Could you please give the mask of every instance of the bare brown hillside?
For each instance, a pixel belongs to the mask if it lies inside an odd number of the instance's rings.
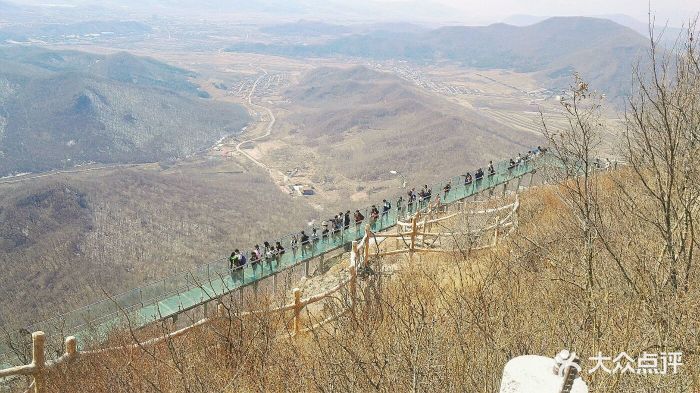
[[[446,175],[483,165],[489,160],[503,158],[536,145],[540,139],[536,134],[508,128],[483,116],[477,111],[460,106],[444,98],[429,94],[392,75],[360,67],[347,69],[321,68],[308,73],[299,84],[285,92],[290,101],[290,113],[281,118],[288,130],[289,140],[312,149],[319,166],[329,173],[335,173],[357,181],[381,180],[389,170],[399,170],[418,182],[435,181]]]

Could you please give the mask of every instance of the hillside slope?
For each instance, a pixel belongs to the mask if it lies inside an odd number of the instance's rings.
[[[282,119],[291,130],[293,141],[313,148],[320,163],[316,166],[360,182],[386,178],[389,170],[398,170],[418,182],[440,180],[438,174],[454,174],[461,168],[466,170],[485,164],[487,160],[505,157],[537,144],[539,136],[533,133],[508,129],[472,110],[420,90],[395,76],[361,67],[347,69],[321,68],[308,73],[300,83],[285,93],[292,102],[290,113]]]
[[[280,237],[315,215],[313,209],[302,199],[293,199],[279,191],[264,174],[229,161],[209,161],[178,163],[168,170],[155,165],[52,176],[27,182],[0,185],[0,287],[0,326],[12,329],[53,316],[105,298],[105,293],[116,294],[163,277],[227,256],[236,247],[242,248]]]
[[[396,392],[412,390],[458,392],[498,392],[505,363],[516,356],[530,354],[552,356],[565,347],[577,352],[586,371],[596,366],[595,355],[624,353],[635,359],[655,347],[662,351],[682,351],[683,365],[656,378],[642,373],[612,374],[601,370],[581,376],[595,392],[667,391],[674,392],[695,391],[698,385],[697,340],[698,319],[677,315],[693,315],[700,293],[694,285],[681,296],[649,297],[635,293],[602,244],[595,244],[595,289],[586,289],[585,245],[575,215],[569,210],[557,185],[547,185],[521,194],[517,230],[490,250],[424,254],[410,259],[403,254],[372,258],[372,268],[358,284],[359,299],[351,309],[345,291],[326,300],[321,317],[302,311],[304,329],[348,308],[346,315],[298,336],[292,336],[292,312],[243,318],[242,311],[286,304],[251,294],[242,305],[238,293],[223,301],[228,307],[222,319],[153,348],[111,352],[77,359],[77,364],[52,370],[50,381],[56,391],[108,391],[117,386],[126,390],[145,390],[152,385],[163,391],[184,392],[192,390],[231,392],[257,390],[273,392],[302,391]],[[605,177],[597,187],[601,209],[614,217],[607,238],[615,247],[652,255],[660,240],[643,217],[632,216],[619,207],[620,188],[626,187],[636,194],[642,187],[624,170]],[[624,267],[632,267],[634,284],[645,283],[656,266],[640,267],[637,261],[624,262]],[[133,342],[127,331],[104,346],[123,345]],[[140,339],[162,335],[158,326]],[[648,333],[666,328],[668,333],[663,338]],[[333,276],[327,280],[332,287],[339,279]],[[610,369],[616,363],[609,359],[603,364]],[[331,269],[326,275],[338,274],[341,269]],[[303,298],[318,294],[309,290]]]
[[[86,162],[119,163],[152,161],[182,157],[210,146],[223,136],[237,133],[248,122],[248,116],[243,107],[201,99],[207,95],[187,79],[192,76],[189,72],[146,58],[142,58],[123,53],[103,56],[71,51],[51,51],[35,48],[11,48],[0,49],[0,170],[0,176],[21,172],[34,172],[69,167]]]

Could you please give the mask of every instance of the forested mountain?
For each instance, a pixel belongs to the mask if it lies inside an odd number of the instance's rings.
[[[249,119],[243,107],[206,100],[207,95],[190,81],[191,73],[148,58],[137,57],[129,54],[98,55],[72,51],[56,51],[27,47],[7,47],[0,50],[0,176],[21,172],[34,172],[68,167],[87,162],[115,163],[152,161],[180,157],[196,152],[211,145],[223,136],[239,132]]]

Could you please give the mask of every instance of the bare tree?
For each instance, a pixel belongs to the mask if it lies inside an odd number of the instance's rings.
[[[599,213],[597,198],[599,190],[594,171],[600,167],[599,151],[604,127],[601,114],[602,97],[599,93],[590,90],[588,84],[577,73],[567,95],[562,97],[561,102],[569,126],[553,130],[549,125],[544,114],[540,113],[544,135],[550,146],[553,163],[548,173],[559,186],[557,188],[559,197],[576,220],[578,232],[577,237],[583,247],[580,256],[581,265],[585,267],[585,291],[589,321],[596,330],[598,323],[595,312],[596,306],[591,295],[596,287],[595,272],[596,249],[594,243],[597,236],[595,223]]]
[[[697,166],[697,159],[700,152],[700,75],[698,47],[694,21],[687,31],[687,37],[669,51],[659,46],[659,37],[654,35],[654,29],[650,28],[649,67],[635,69],[635,90],[629,101],[626,116],[623,151],[635,177],[641,185],[641,195],[633,195],[624,188],[620,188],[630,204],[636,198],[645,198],[653,205],[653,209],[642,214],[654,229],[653,236],[661,241],[662,246],[656,259],[659,268],[658,273],[651,276],[651,295],[660,295],[668,290],[673,294],[679,291],[688,291],[694,267],[693,261],[698,239],[695,226],[700,195],[700,171]]]

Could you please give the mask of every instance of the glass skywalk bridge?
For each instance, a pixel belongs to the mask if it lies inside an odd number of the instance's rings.
[[[325,239],[319,234],[318,240],[303,248],[300,242],[292,248],[292,233],[278,240],[285,248],[285,253],[270,260],[264,260],[252,265],[250,255],[246,254],[248,265],[235,271],[230,271],[227,257],[214,261],[185,272],[175,274],[104,300],[96,302],[48,320],[28,326],[25,331],[31,332],[40,330],[46,333],[50,341],[60,346],[65,336],[75,336],[81,346],[104,337],[110,330],[126,325],[127,320],[134,329],[174,316],[256,282],[294,267],[319,256],[344,247],[348,248],[353,241],[363,238],[370,215],[370,207],[360,210],[366,219],[357,226],[352,219],[350,227],[334,235],[332,229]],[[495,174],[485,173],[481,180],[474,179],[471,184],[465,184],[463,175],[457,176],[432,186],[432,201],[439,195],[442,203],[450,204],[515,180],[519,185],[524,176],[536,172],[545,156],[536,156],[513,167],[506,161],[494,164]],[[408,209],[406,196],[402,195],[404,201],[399,212],[396,203],[398,196],[392,200],[392,208],[387,215],[381,215],[371,229],[375,232],[386,230],[395,226],[398,220],[414,213],[416,209],[425,208],[415,203],[412,210]],[[445,195],[442,188],[449,181],[452,189]],[[376,205],[381,212],[382,206]]]

